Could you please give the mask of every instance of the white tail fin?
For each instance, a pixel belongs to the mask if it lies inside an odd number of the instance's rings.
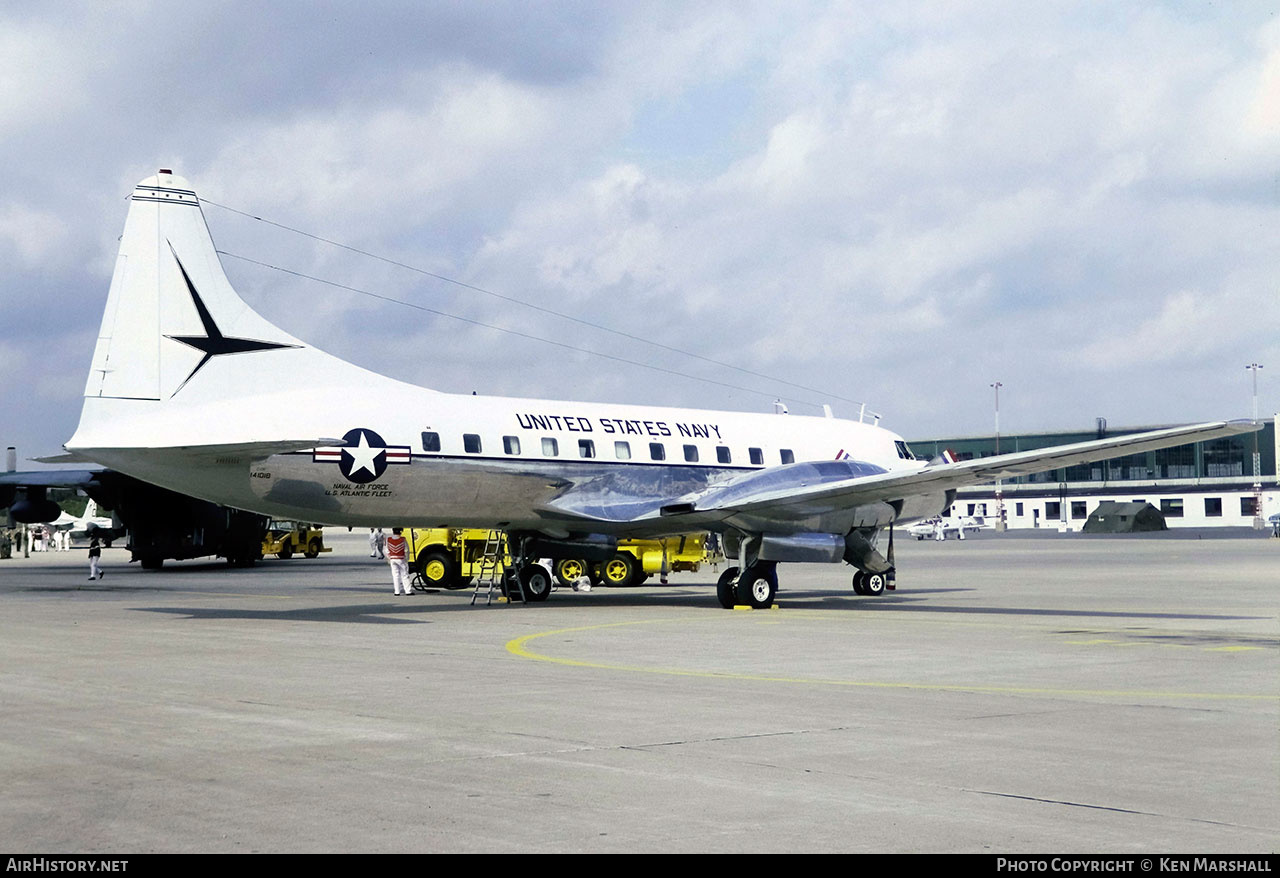
[[[252,420],[265,429],[262,415],[272,407],[240,405],[244,400],[277,392],[283,376],[305,376],[310,389],[334,391],[329,398],[350,398],[356,389],[397,383],[310,347],[259,315],[240,298],[225,276],[195,192],[184,179],[164,170],[142,181],[134,190],[87,383],[79,427],[66,448],[120,447],[140,444],[144,431],[147,443],[189,443],[194,420],[202,420],[199,444],[251,441],[258,433],[243,421]]]
[[[185,180],[164,171],[141,182],[134,191],[85,393],[86,397],[164,401],[186,390],[189,383],[215,359],[237,360],[227,355],[302,349],[306,346],[253,312],[237,295],[224,275],[195,192]],[[216,383],[236,382],[235,366]],[[193,387],[193,396],[208,399],[208,394]],[[260,375],[257,363],[248,368]]]

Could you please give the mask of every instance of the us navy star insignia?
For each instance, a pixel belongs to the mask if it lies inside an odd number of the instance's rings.
[[[386,453],[386,448],[373,448],[368,441],[368,435],[365,431],[361,431],[357,445],[353,447],[348,447],[344,450],[351,458],[348,476],[354,479],[357,472],[364,471],[376,478],[379,471],[380,457],[384,457]]]
[[[188,336],[168,335],[164,336],[200,351],[205,354],[170,397],[175,396],[213,357],[234,354],[299,347],[300,346],[224,335],[219,328],[202,300],[185,268],[170,243],[171,249],[205,331],[204,336]]]
[[[358,484],[365,484],[375,481],[384,474],[389,465],[409,465],[413,456],[409,446],[390,445],[376,432],[367,428],[353,428],[342,436],[344,444],[340,446],[313,449],[312,461],[316,463],[337,463],[342,474],[348,481]]]

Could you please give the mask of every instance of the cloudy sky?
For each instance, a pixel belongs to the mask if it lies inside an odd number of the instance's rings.
[[[194,183],[232,281],[254,308],[318,347],[399,378],[450,391],[768,411],[781,396],[795,413],[817,413],[823,401],[850,417],[861,400],[909,438],[989,432],[999,380],[1002,432],[1086,428],[1100,415],[1114,425],[1170,423],[1250,414],[1249,361],[1261,362],[1261,411],[1280,406],[1280,38],[1280,4],[1080,2],[533,2],[9,2],[0,7],[0,435],[23,456],[56,453],[73,431],[131,187],[161,166]],[[397,305],[255,265],[256,260],[420,306]],[[540,342],[431,313],[424,308],[519,331]],[[289,231],[337,241],[381,260]]]

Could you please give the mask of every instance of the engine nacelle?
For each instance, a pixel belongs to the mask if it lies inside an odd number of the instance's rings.
[[[62,514],[58,503],[44,498],[44,492],[42,488],[35,499],[29,496],[10,505],[10,514],[14,521],[25,524],[47,523],[55,520]]]
[[[759,560],[816,563],[837,563],[842,560],[845,550],[845,539],[842,535],[822,533],[773,534],[767,533],[758,536],[758,543],[748,545],[749,560]],[[737,531],[729,530],[722,535],[725,557],[734,561],[740,557],[743,538]],[[754,536],[747,540],[757,540]]]

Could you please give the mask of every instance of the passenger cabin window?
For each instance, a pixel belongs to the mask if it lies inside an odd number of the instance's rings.
[[[584,440],[578,440],[579,452],[580,458],[593,458],[596,456],[594,442],[593,440]]]
[[[649,446],[651,460],[657,461],[661,461],[666,459],[664,444],[659,443],[650,443]]]
[[[763,453],[761,448],[749,448],[749,457],[752,465],[760,466],[763,465]]]
[[[731,456],[730,449],[724,446],[717,446],[716,450],[718,463],[727,464],[731,463]]]
[[[521,450],[519,438],[515,436],[503,436],[504,452],[509,455],[519,455]]]
[[[684,459],[688,462],[697,462],[699,459],[698,450],[695,445],[683,445]]]
[[[782,464],[791,464],[795,462],[794,454],[791,449],[780,449],[780,459]]]
[[[427,452],[439,452],[441,449],[440,438],[438,432],[422,432],[422,440],[423,450]]]
[[[628,441],[615,441],[615,453],[618,460],[627,460],[631,458],[631,452]]]
[[[551,437],[542,437],[541,442],[543,455],[553,457],[558,456],[558,443],[556,439]]]
[[[464,449],[466,453],[477,454],[481,453],[481,440],[479,434],[464,434]]]

